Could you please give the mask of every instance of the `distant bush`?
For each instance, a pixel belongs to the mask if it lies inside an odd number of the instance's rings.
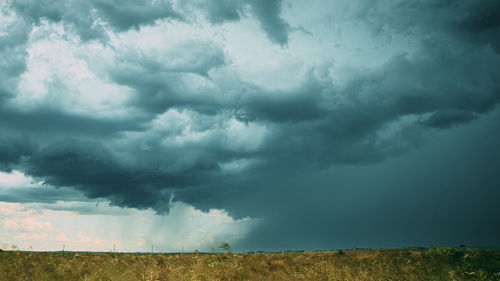
[[[230,249],[231,247],[229,243],[223,243],[219,245],[219,249],[220,248],[225,252],[230,252]]]

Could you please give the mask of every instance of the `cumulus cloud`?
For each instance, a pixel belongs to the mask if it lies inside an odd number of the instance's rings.
[[[189,14],[200,9],[212,24],[219,24],[230,21],[239,21],[245,12],[247,3],[251,8],[252,13],[260,23],[263,30],[268,36],[271,41],[283,45],[287,43],[290,26],[281,18],[282,0],[265,1],[255,0],[246,2],[241,0],[235,1],[218,0],[214,1],[194,1],[193,6],[188,3],[179,3],[169,0],[154,1],[150,0],[143,0],[139,1],[131,0],[117,2],[113,0],[101,0],[83,1],[79,0],[65,1],[57,1],[47,0],[41,1],[19,0],[11,0],[10,4],[15,11],[25,19],[38,25],[44,20],[64,24],[84,41],[99,39],[104,41],[108,39],[109,29],[119,32],[123,32],[133,29],[138,29],[142,26],[152,25],[158,20],[164,20],[168,19],[180,21],[185,21],[193,17]],[[188,9],[181,9],[187,5],[192,6]]]
[[[105,0],[85,1],[73,0],[75,1],[44,1],[14,0],[10,3],[15,11],[27,19],[32,21],[37,24],[44,20],[66,24],[79,35],[82,40],[101,39],[106,39],[107,35],[106,28],[107,25],[113,29],[119,31],[125,31],[132,28],[138,28],[142,25],[153,24],[155,20],[167,18],[179,18],[180,16],[173,10],[171,1],[124,1],[119,2]]]
[[[201,41],[188,41],[179,43],[160,53],[156,52],[144,54],[133,52],[127,52],[117,58],[117,64],[110,67],[109,74],[116,83],[127,86],[135,90],[136,96],[129,102],[143,109],[147,112],[161,113],[173,107],[180,107],[184,106],[189,108],[212,109],[205,104],[213,103],[214,97],[206,95],[206,91],[211,91],[210,86],[205,77],[207,76],[210,70],[223,66],[225,62],[224,51],[212,43]]]

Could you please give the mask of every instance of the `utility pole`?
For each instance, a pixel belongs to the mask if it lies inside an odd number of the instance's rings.
[[[65,244],[63,244],[63,248],[62,250],[64,253],[65,249]]]
[[[155,252],[154,251],[154,245],[152,243],[151,248],[151,253]]]

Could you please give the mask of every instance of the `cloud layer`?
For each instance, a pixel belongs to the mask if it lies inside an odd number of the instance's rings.
[[[422,149],[433,136],[444,131],[454,131],[494,115],[500,98],[500,7],[496,0],[453,1],[425,0],[408,3],[404,1],[313,1],[306,6],[298,1],[265,0],[217,1],[125,1],[99,0],[45,1],[11,0],[1,5],[0,55],[8,59],[0,61],[0,172],[20,171],[50,186],[74,189],[90,199],[104,198],[116,206],[149,209],[166,215],[171,197],[203,210],[221,208],[238,217],[264,217],[295,227],[293,223],[282,217],[271,219],[271,213],[284,214],[296,207],[296,200],[315,190],[307,181],[315,172],[339,169],[344,166],[379,165]],[[313,201],[336,194],[335,184],[305,203],[307,215],[291,212],[301,222],[321,213]],[[340,175],[333,173],[316,184],[320,187],[328,186]],[[48,191],[45,198],[38,193],[30,197],[45,203],[55,194]],[[497,135],[499,129],[484,120],[483,125]],[[381,190],[385,182],[362,183]],[[13,201],[16,196],[3,193],[2,200]],[[491,176],[490,183],[499,183],[498,177]],[[333,208],[325,207],[323,214],[334,212]],[[485,158],[474,163],[487,166]],[[359,183],[353,181],[346,185],[355,188]],[[478,171],[472,178],[480,179],[483,175]],[[411,190],[418,185],[405,182]],[[387,219],[386,225],[400,225]],[[316,233],[330,233],[326,227]],[[359,218],[347,215],[345,220]]]

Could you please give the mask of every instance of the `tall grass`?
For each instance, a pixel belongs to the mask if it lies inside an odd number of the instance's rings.
[[[441,281],[452,280],[466,280],[493,281],[500,280],[500,251],[488,251],[469,249],[403,249],[399,250],[361,250],[337,252],[301,253],[211,254],[123,254],[43,253],[8,251],[0,253],[0,281],[10,281],[99,280],[116,280],[123,281],[142,280],[146,281],[161,280],[179,281],[184,280],[262,280],[277,281],[300,280],[350,281],[431,280]]]

